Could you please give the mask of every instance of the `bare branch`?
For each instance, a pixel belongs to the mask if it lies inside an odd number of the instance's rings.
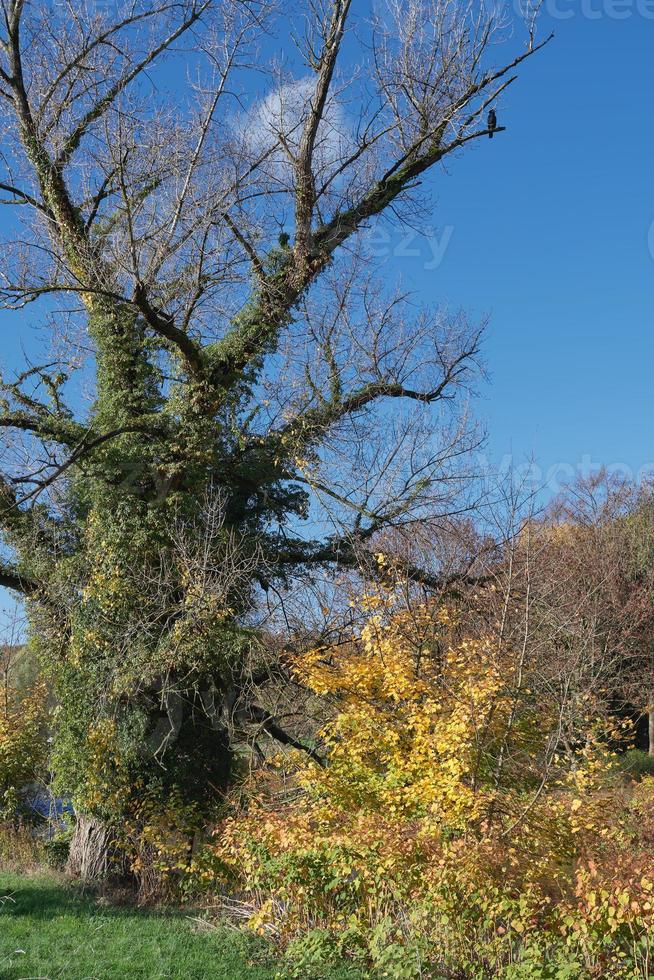
[[[198,21],[211,4],[213,0],[207,0],[199,4],[193,3],[190,15],[172,32],[141,59],[131,70],[124,74],[94,106],[88,110],[69,135],[55,161],[56,168],[60,170],[68,163],[92,124],[102,117],[118,96],[164,52],[168,49]]]

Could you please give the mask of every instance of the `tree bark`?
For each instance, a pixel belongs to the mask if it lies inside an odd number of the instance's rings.
[[[67,873],[72,876],[88,882],[99,881],[106,877],[109,869],[111,834],[108,826],[101,821],[94,817],[79,814],[71,844],[66,869]]]
[[[648,752],[650,756],[654,757],[654,705],[648,708]]]

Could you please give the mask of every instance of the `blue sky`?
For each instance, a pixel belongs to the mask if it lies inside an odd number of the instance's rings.
[[[559,0],[558,9],[576,12],[567,20],[541,16],[540,35],[557,32],[551,44],[526,64],[504,98],[498,114],[508,132],[478,144],[431,181],[438,200],[433,214],[437,237],[448,227],[449,241],[439,268],[429,272],[420,259],[397,260],[402,272],[426,297],[491,316],[485,352],[491,380],[478,407],[489,428],[488,457],[497,463],[508,453],[520,464],[533,453],[545,476],[555,464],[627,466],[634,474],[654,461],[654,384],[654,258],[653,99],[654,7],[623,0],[621,9],[630,15],[620,21],[609,15],[618,8],[602,0],[584,4],[594,17],[583,16],[578,5]]]
[[[442,261],[434,268],[432,246],[396,231],[390,241],[388,266],[429,303],[441,302],[490,319],[485,350],[489,378],[476,408],[489,429],[488,460],[495,467],[510,454],[517,466],[533,455],[552,488],[563,471],[552,472],[552,466],[624,465],[635,475],[650,463],[654,471],[654,386],[650,380],[654,369],[654,74],[654,0],[548,0],[538,28],[541,36],[555,29],[554,42],[520,69],[520,78],[505,95],[497,113],[507,131],[490,142],[484,139],[427,179],[435,194],[433,247],[443,248]],[[3,364],[16,365],[20,346],[17,318],[1,316],[0,352]],[[522,50],[523,36],[516,27],[515,50]],[[565,19],[553,15],[557,10],[573,14]],[[0,608],[8,605],[8,596],[0,594]],[[400,254],[418,248],[419,255]]]

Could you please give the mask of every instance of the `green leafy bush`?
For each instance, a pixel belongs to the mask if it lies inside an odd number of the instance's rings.
[[[46,863],[51,867],[57,870],[64,870],[67,861],[73,833],[72,829],[68,829],[58,832],[52,837],[43,842],[43,849],[45,856]]]

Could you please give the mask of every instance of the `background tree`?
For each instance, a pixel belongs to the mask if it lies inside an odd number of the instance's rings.
[[[309,3],[295,19],[259,2],[120,2],[111,13],[71,2],[48,6],[3,0],[0,75],[3,193],[16,212],[5,247],[2,293],[6,307],[21,310],[40,299],[45,333],[44,356],[4,381],[0,425],[6,433],[1,522],[8,553],[0,581],[29,597],[33,632],[39,638],[60,699],[54,762],[60,785],[73,792],[81,808],[98,737],[112,720],[114,770],[165,795],[182,786],[186,798],[206,806],[229,778],[232,760],[227,713],[244,681],[257,667],[248,620],[258,590],[278,589],[319,567],[357,565],[375,569],[369,544],[382,530],[462,508],[460,462],[479,439],[468,420],[467,395],[477,367],[480,331],[459,314],[416,310],[407,296],[379,286],[362,260],[362,234],[376,216],[415,212],[421,176],[486,131],[485,114],[515,78],[511,70],[537,51],[530,33],[527,50],[497,68],[488,59],[507,26],[480,5],[438,0],[389,1],[369,24],[352,18],[349,0]],[[296,39],[294,52],[279,65],[268,53],[275,30]],[[107,790],[105,807],[92,802],[97,816],[115,822],[125,804]]]
[[[505,522],[495,555],[491,554],[481,594],[472,604],[487,623],[500,622],[502,642],[519,652],[515,660],[516,686],[541,702],[544,719],[555,718],[553,749],[573,757],[593,734],[592,726],[602,719],[616,714],[635,723],[640,732],[651,685],[654,608],[649,574],[644,571],[646,548],[645,527],[649,495],[632,484],[600,470],[573,482],[543,511],[537,514],[529,497],[521,502],[519,492],[506,495]]]

